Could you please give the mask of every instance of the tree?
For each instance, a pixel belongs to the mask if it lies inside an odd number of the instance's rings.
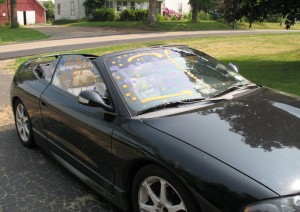
[[[202,11],[206,13],[213,13],[215,12],[215,8],[216,4],[220,1],[218,0],[200,0],[200,11]]]
[[[198,21],[198,17],[199,11],[203,11],[207,13],[213,11],[217,0],[189,0],[189,4],[191,5],[192,9],[192,22],[194,22],[194,23]]]
[[[54,20],[55,13],[54,10],[54,5],[52,1],[47,1],[43,3],[43,5],[46,9],[46,19],[47,21],[51,21]]]
[[[279,15],[283,18],[286,17],[286,28],[289,29],[293,25],[294,25],[297,20],[300,20],[300,1],[298,0],[240,0],[223,0],[221,3],[221,7],[224,13],[225,20],[229,21],[233,19],[239,20],[244,16],[249,20],[250,26],[254,21],[258,21],[263,22],[268,16],[273,15]],[[227,15],[231,12],[231,16]],[[235,9],[230,9],[233,7]]]
[[[157,0],[149,0],[149,8],[147,18],[148,23],[152,26],[155,25],[156,21],[157,21],[156,18],[155,14],[156,10]]]
[[[192,9],[192,22],[196,23],[198,20],[199,6],[199,2],[200,4],[199,0],[190,0],[189,3],[191,5]]]
[[[86,0],[83,4],[83,5],[85,8],[85,13],[87,17],[92,18],[94,15],[97,8],[102,8],[104,6],[105,0]]]
[[[0,4],[4,3],[6,2],[8,7],[8,5],[10,5],[11,21],[10,19],[11,23],[11,28],[17,28],[18,26],[17,18],[16,13],[16,0],[0,0]]]
[[[17,28],[18,26],[17,17],[16,4],[16,0],[10,0],[10,4],[11,18],[11,28]]]

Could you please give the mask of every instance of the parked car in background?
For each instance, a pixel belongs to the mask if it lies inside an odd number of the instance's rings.
[[[15,74],[11,88],[11,102],[15,117],[16,128],[22,144],[28,148],[36,144],[102,196],[125,211],[196,211],[300,211],[300,101],[298,97],[283,93],[252,83],[239,74],[237,67],[231,64],[225,65],[201,51],[185,46],[156,46],[119,52],[101,56],[81,54],[64,54],[29,60],[22,64]]]

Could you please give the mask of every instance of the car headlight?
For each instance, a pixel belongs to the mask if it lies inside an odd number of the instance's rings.
[[[272,199],[267,200],[258,202],[247,206],[244,211],[245,212],[296,212],[300,211],[300,195],[296,195],[298,196],[292,196],[280,198]]]

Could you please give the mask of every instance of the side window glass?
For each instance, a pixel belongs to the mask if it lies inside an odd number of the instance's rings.
[[[91,60],[80,55],[66,55],[61,58],[54,75],[52,83],[56,86],[77,97],[81,91],[86,90],[94,90],[98,92],[101,96],[105,96],[106,87],[98,71],[91,61]]]
[[[47,58],[42,58],[37,60],[30,66],[31,68],[34,72],[36,76],[48,82],[51,82],[52,77],[56,66],[58,61],[58,58],[52,57],[45,57]]]

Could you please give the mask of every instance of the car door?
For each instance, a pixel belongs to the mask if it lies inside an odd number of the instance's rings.
[[[112,191],[113,187],[113,169],[111,149],[111,137],[116,118],[116,114],[105,110],[101,108],[87,106],[80,104],[76,99],[81,90],[95,90],[103,97],[106,93],[106,87],[99,72],[92,63],[90,59],[80,55],[63,55],[56,69],[51,83],[43,93],[41,97],[41,110],[46,132],[48,137],[51,153],[66,166],[83,174],[107,190]]]

